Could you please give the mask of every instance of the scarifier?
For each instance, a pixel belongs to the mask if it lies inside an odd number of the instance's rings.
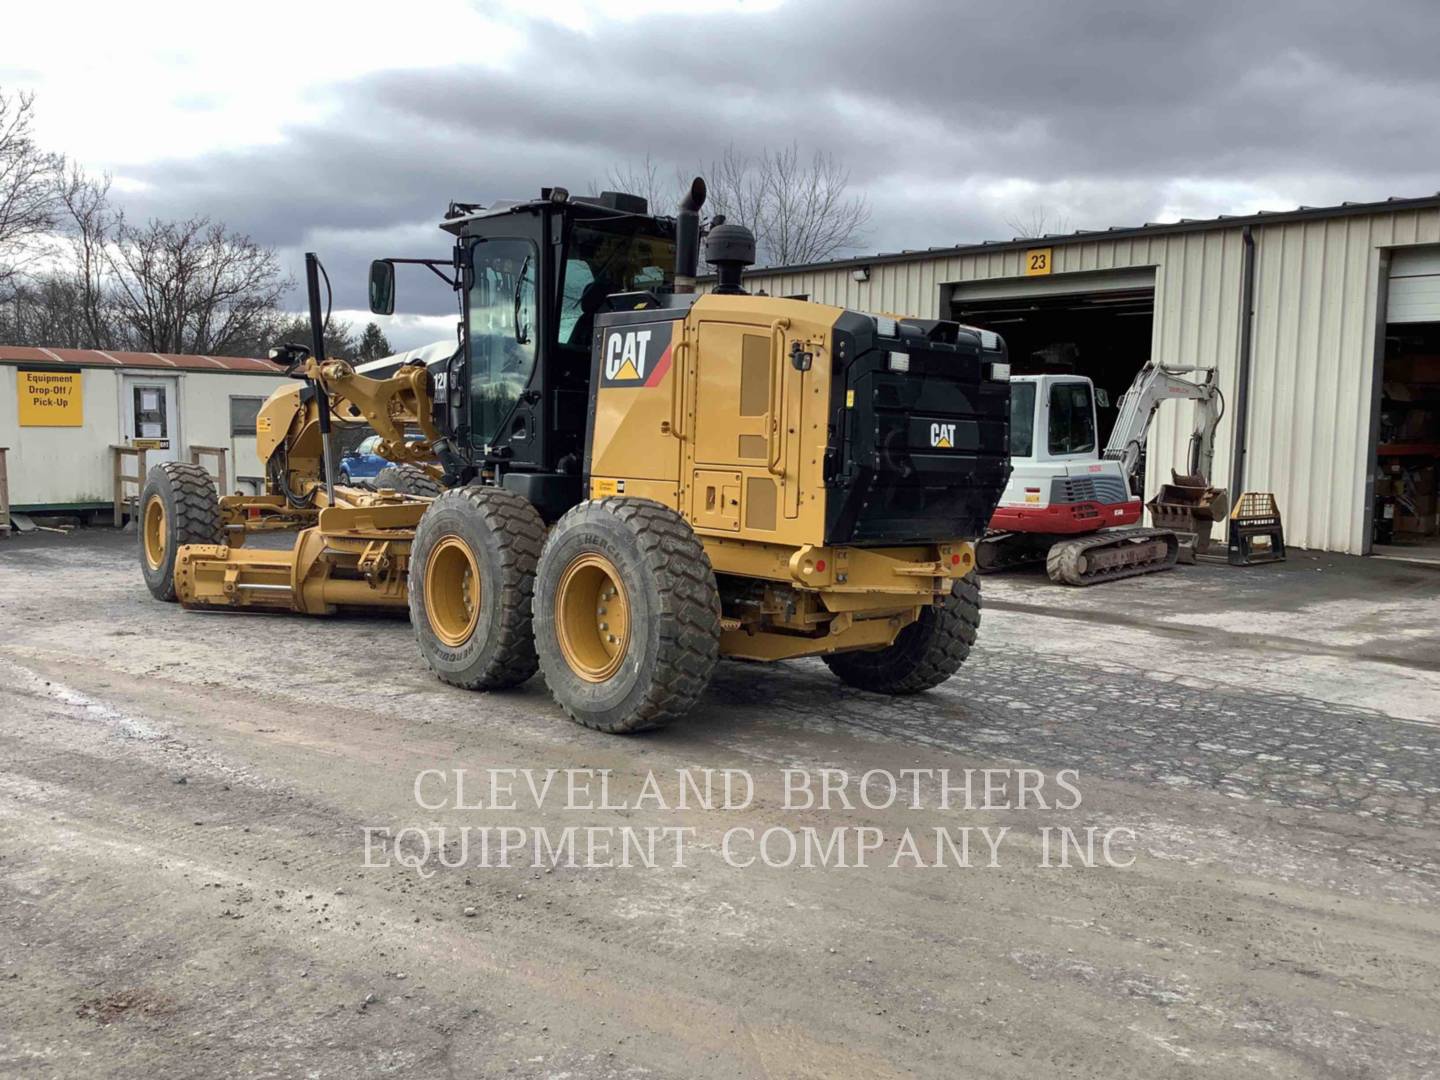
[[[619,193],[577,198],[556,187],[529,201],[452,205],[441,226],[455,237],[451,260],[379,259],[370,270],[371,310],[393,313],[396,265],[419,264],[448,282],[460,299],[462,348],[435,372],[418,363],[376,380],[324,355],[318,261],[307,258],[313,345],[280,349],[275,358],[303,381],[268,401],[258,423],[268,494],[215,499],[209,482],[176,466],[157,466],[140,501],[158,525],[144,531],[141,560],[153,592],[191,606],[326,611],[407,605],[422,656],[441,679],[466,688],[504,690],[540,672],[572,719],[608,732],[654,728],[687,712],[701,695],[720,657],[765,661],[818,655],[849,685],[897,695],[934,687],[958,670],[977,634],[980,602],[972,541],[982,533],[1008,476],[1008,387],[1004,343],[994,334],[943,321],[889,318],[803,301],[746,295],[739,282],[756,249],[748,229],[713,219],[704,246],[719,280],[709,295],[695,293],[705,187],[697,177],[673,218],[650,215],[644,199]],[[333,483],[333,428],[366,423],[382,435],[381,454],[407,466],[409,491],[364,491]],[[244,547],[250,533],[299,528],[293,551]]]

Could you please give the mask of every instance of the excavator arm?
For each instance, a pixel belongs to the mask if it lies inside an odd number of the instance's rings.
[[[1194,400],[1196,407],[1189,452],[1189,473],[1209,477],[1213,463],[1214,435],[1223,411],[1223,398],[1217,386],[1215,368],[1173,367],[1151,362],[1143,367],[1120,400],[1117,419],[1102,457],[1120,463],[1133,492],[1154,414],[1162,402],[1177,399]],[[1199,373],[1203,380],[1195,383],[1185,376]]]

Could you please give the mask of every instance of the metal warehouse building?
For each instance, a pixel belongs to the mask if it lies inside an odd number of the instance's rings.
[[[14,511],[90,511],[113,507],[117,448],[144,449],[147,467],[166,460],[191,461],[192,450],[204,450],[206,467],[217,472],[216,451],[224,449],[228,489],[260,490],[263,482],[255,446],[255,416],[264,399],[287,381],[272,363],[252,358],[0,346],[0,447],[5,447],[10,505]],[[134,473],[138,454],[123,459],[122,471]]]
[[[1217,437],[1214,483],[1277,495],[1291,545],[1357,554],[1388,550],[1391,539],[1425,549],[1436,530],[1435,465],[1440,453],[1440,201],[1440,196],[1198,220],[842,259],[826,263],[755,270],[745,276],[747,289],[878,312],[955,319],[1001,332],[1017,369],[1060,365],[1090,376],[1114,403],[1146,360],[1216,368],[1227,406]],[[1151,434],[1146,494],[1184,465],[1191,418],[1188,404],[1163,407]]]

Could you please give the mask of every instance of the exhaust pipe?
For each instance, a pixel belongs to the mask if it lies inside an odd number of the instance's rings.
[[[706,201],[707,189],[703,178],[697,176],[693,180],[688,191],[681,199],[676,212],[676,259],[674,289],[676,293],[693,293],[695,289],[699,258],[700,210]]]

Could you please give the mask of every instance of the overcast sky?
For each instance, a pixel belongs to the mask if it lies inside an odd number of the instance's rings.
[[[363,306],[363,267],[371,256],[448,253],[436,223],[450,198],[484,202],[557,184],[583,192],[612,166],[644,157],[689,168],[733,143],[744,151],[791,143],[835,154],[874,209],[862,252],[949,244],[1013,236],[1008,221],[1042,212],[1071,230],[1426,193],[1440,189],[1440,68],[1434,59],[1440,10],[1431,2],[1176,2],[816,0],[515,0],[410,0],[220,4],[73,0],[65,4],[7,4],[0,36],[0,85],[37,91],[41,138],[93,169],[113,174],[117,198],[133,216],[209,214],[275,248],[298,278],[304,249],[317,249],[331,269],[341,310]],[[402,280],[399,305],[433,317],[392,320],[386,329],[398,347],[450,335],[449,294],[414,277]]]

